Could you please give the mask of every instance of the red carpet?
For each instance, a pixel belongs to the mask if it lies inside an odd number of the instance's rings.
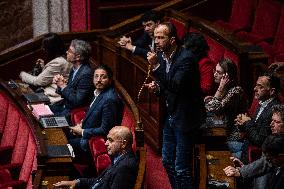
[[[147,189],[171,189],[169,181],[165,170],[164,169],[163,164],[162,166],[161,156],[156,154],[150,147],[146,145],[147,147],[147,158],[146,179],[146,183]]]

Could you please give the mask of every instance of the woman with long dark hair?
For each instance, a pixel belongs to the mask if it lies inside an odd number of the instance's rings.
[[[243,143],[241,138],[238,129],[234,124],[234,120],[238,114],[246,112],[247,108],[247,105],[243,89],[239,85],[238,87],[237,67],[230,59],[222,59],[216,66],[214,73],[214,80],[216,84],[219,84],[218,88],[214,95],[215,96],[209,96],[205,97],[205,105],[207,112],[210,112],[219,117],[220,116],[228,122],[226,122],[227,128],[227,143],[229,149],[235,157],[240,158],[242,150]]]

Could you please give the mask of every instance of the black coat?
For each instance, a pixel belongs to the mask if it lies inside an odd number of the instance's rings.
[[[96,189],[133,189],[136,181],[138,167],[136,158],[134,154],[135,153],[129,152],[125,154],[117,161],[117,162],[109,167],[103,172],[102,172],[100,176],[96,178],[80,178],[80,183],[75,187],[81,189],[86,188],[91,189],[93,185],[98,181],[99,185]]]
[[[158,95],[161,95],[165,97],[167,109],[167,114],[172,116],[175,121],[175,127],[184,131],[191,131],[196,129],[199,127],[205,112],[201,91],[200,85],[198,64],[190,51],[182,47],[178,47],[175,52],[172,58],[172,63],[168,73],[166,73],[166,62],[159,51],[158,56],[158,61],[160,65],[153,73],[155,77],[160,88]]]

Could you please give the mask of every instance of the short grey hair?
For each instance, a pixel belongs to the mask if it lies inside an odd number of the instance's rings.
[[[88,42],[81,40],[75,39],[71,41],[71,46],[74,47],[75,51],[76,54],[80,55],[80,60],[82,64],[87,63],[88,63],[89,59],[91,55],[91,50],[92,50],[91,46]]]

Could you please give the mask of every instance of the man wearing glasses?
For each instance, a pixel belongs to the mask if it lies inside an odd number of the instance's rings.
[[[84,41],[75,39],[76,40],[72,40],[71,44],[67,52],[66,51],[67,57],[67,61],[72,63],[73,67],[70,72],[68,82],[64,78],[62,75],[57,75],[53,77],[53,82],[57,87],[56,92],[64,99],[50,106],[50,110],[51,109],[55,116],[65,116],[70,122],[70,113],[71,109],[85,105],[89,103],[91,99],[90,98],[93,90],[92,79],[92,72],[91,68],[89,64],[89,60],[91,53],[91,48],[90,44]]]

